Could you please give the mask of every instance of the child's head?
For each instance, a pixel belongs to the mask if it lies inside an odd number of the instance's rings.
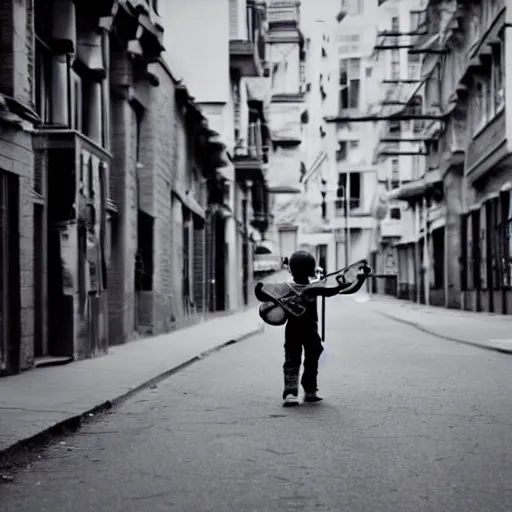
[[[292,275],[295,279],[301,279],[303,280],[315,276],[316,261],[312,254],[304,250],[300,250],[293,253],[289,260],[289,268]]]

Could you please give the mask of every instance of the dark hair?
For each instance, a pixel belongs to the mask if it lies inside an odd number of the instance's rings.
[[[289,261],[289,266],[291,274],[295,277],[302,278],[311,277],[315,275],[316,262],[314,256],[310,253],[304,250],[299,250],[292,254]]]

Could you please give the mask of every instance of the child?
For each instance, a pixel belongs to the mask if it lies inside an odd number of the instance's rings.
[[[300,383],[305,391],[304,402],[317,402],[323,399],[317,395],[317,379],[319,358],[323,350],[322,342],[318,332],[317,296],[331,297],[341,293],[348,294],[357,292],[362,286],[371,269],[367,265],[362,266],[355,282],[349,284],[325,285],[309,289],[305,289],[310,282],[310,278],[315,278],[316,264],[315,259],[308,251],[297,251],[289,258],[289,268],[294,281],[291,285],[297,293],[303,293],[306,300],[306,311],[299,317],[289,316],[285,328],[285,361],[283,366],[284,378],[284,389],[283,394],[284,406],[298,405],[298,398],[299,376],[303,347],[305,352],[304,363],[304,372]]]

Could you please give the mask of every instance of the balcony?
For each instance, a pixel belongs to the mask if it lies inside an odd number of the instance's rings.
[[[276,102],[272,101],[269,108],[269,116],[271,128],[271,138],[274,144],[289,147],[294,147],[301,144],[303,136],[303,129],[302,120],[303,104],[296,102]]]
[[[465,164],[466,174],[470,182],[476,181],[491,169],[499,162],[510,155],[510,143],[506,138],[506,111],[502,110],[499,114],[490,121],[473,139],[469,144],[466,153],[466,160]]]
[[[300,2],[293,0],[278,0],[276,1],[272,1],[268,7],[268,17],[267,17],[270,30],[277,29],[298,29],[300,25]]]
[[[387,219],[381,222],[381,236],[384,238],[400,238],[407,232],[407,228],[401,220],[395,219]]]
[[[34,134],[34,150],[47,153],[49,173],[48,177],[49,197],[55,197],[54,205],[50,206],[49,214],[58,213],[56,220],[65,221],[80,219],[82,215],[89,222],[95,223],[100,220],[101,216],[117,214],[117,208],[110,198],[109,191],[109,177],[111,162],[111,154],[101,147],[77,131],[68,129],[43,129]]]
[[[263,143],[262,131],[260,123],[250,123],[248,130],[247,145],[247,150],[245,154],[239,154],[235,151],[234,166],[237,181],[256,181],[260,182],[264,180],[264,169],[267,158],[266,154],[267,148],[264,148]]]
[[[263,62],[265,58],[265,44],[263,34],[262,13],[260,8],[256,5],[248,2],[245,19],[246,23],[246,38],[240,39],[235,37],[231,37],[229,42],[230,60],[230,67],[238,71],[240,77],[258,77],[263,75]]]

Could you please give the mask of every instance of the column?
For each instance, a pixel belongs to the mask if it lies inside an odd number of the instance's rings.
[[[460,309],[461,305],[461,279],[460,272],[461,242],[460,237],[461,227],[462,189],[462,166],[451,167],[447,172],[444,178],[444,190],[446,209],[445,240],[445,260],[444,264],[445,286],[445,306],[449,308],[455,308]]]

